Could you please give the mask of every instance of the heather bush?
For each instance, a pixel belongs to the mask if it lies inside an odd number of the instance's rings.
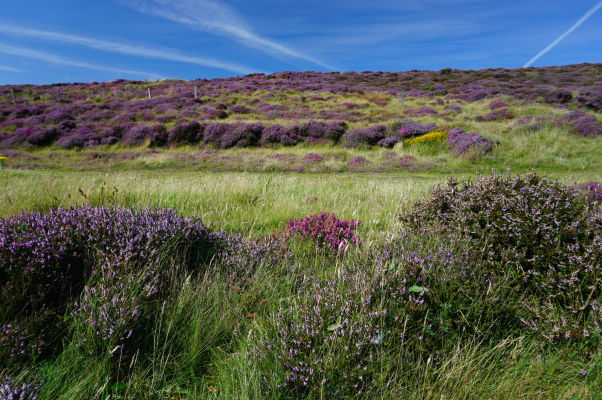
[[[57,140],[57,144],[62,148],[67,149],[80,148],[84,146],[86,142],[90,137],[92,133],[88,129],[84,128],[75,128],[77,129],[68,136],[64,136]]]
[[[166,146],[169,142],[169,135],[166,127],[162,124],[157,124],[151,127],[149,146],[152,147],[162,147]]]
[[[40,383],[36,384],[16,384],[13,377],[7,376],[0,381],[0,400],[38,400],[38,393],[40,389],[41,385]]]
[[[363,165],[368,164],[371,162],[364,157],[358,156],[350,159],[347,164],[352,166],[355,165]]]
[[[393,129],[398,132],[396,133],[404,139],[405,139],[417,136],[420,136],[432,131],[436,130],[436,125],[432,123],[430,124],[421,124],[409,119],[402,121],[398,122],[393,125]]]
[[[476,133],[465,133],[461,128],[452,128],[447,135],[447,142],[454,155],[460,155],[472,152],[476,152],[477,154],[482,155],[492,151],[496,142],[493,140],[482,136]]]
[[[595,116],[583,111],[574,111],[564,115],[557,120],[560,125],[566,126],[577,134],[587,137],[594,137],[602,135],[602,123],[598,122]]]
[[[151,136],[153,132],[153,128],[151,126],[143,124],[136,124],[129,129],[122,138],[122,141],[127,144],[134,145],[139,145],[146,141]]]
[[[445,107],[445,110],[449,112],[461,113],[462,112],[462,108],[458,106],[454,105],[449,105]]]
[[[578,184],[572,185],[576,190],[582,194],[589,206],[595,210],[597,206],[602,206],[602,185],[597,182],[587,182],[589,183]]]
[[[52,127],[54,128],[40,129],[35,131],[28,135],[27,140],[28,143],[34,146],[46,146],[52,144],[57,137],[59,137],[59,131],[56,127]]]
[[[418,202],[399,217],[412,231],[431,227],[445,233],[460,235],[469,247],[479,251],[489,276],[510,280],[515,289],[526,296],[518,312],[524,326],[537,332],[547,339],[569,339],[582,341],[594,346],[599,342],[602,317],[597,296],[591,297],[602,288],[602,272],[599,268],[602,258],[602,241],[599,230],[588,216],[586,203],[575,190],[534,174],[527,174],[511,177],[494,174],[476,181],[460,183],[452,179],[445,185],[434,188],[429,198]]]
[[[227,132],[229,128],[228,124],[222,123],[211,123],[206,125],[203,135],[203,141],[206,143],[210,143],[219,146],[222,136]]]
[[[318,248],[328,250],[332,252],[339,253],[345,252],[348,246],[360,244],[361,242],[355,231],[359,225],[360,221],[338,219],[335,214],[322,212],[322,213],[308,216],[298,220],[290,220],[287,224],[284,235],[287,237],[297,237],[303,240],[312,240]]]
[[[53,123],[57,124],[63,121],[68,120],[73,120],[74,118],[66,111],[59,109],[57,109],[44,114],[44,122],[47,123]]]
[[[375,145],[384,138],[387,131],[386,126],[382,125],[377,125],[366,128],[354,130],[348,132],[343,135],[344,145],[347,147],[354,147],[371,146]]]
[[[229,109],[232,113],[237,114],[249,114],[253,111],[251,109],[243,105],[236,104],[236,105],[231,106]]]
[[[500,108],[504,108],[508,107],[508,104],[502,101],[496,101],[489,104],[489,108],[492,110],[498,109]]]
[[[161,268],[167,258],[192,266],[198,260],[206,260],[216,251],[211,232],[199,221],[182,218],[170,210],[147,210],[84,207],[80,208],[52,210],[49,214],[27,213],[0,221],[0,268],[2,335],[0,340],[3,362],[38,354],[55,340],[54,335],[62,326],[62,316],[71,302],[76,302],[73,314],[82,343],[98,346],[103,344],[123,345],[125,339],[129,339],[141,313],[141,304],[160,292],[164,274]],[[28,337],[29,343],[13,339],[20,335]]]
[[[169,133],[168,140],[169,145],[196,144],[200,142],[203,138],[205,126],[195,121],[191,122],[185,122],[178,124],[173,127]]]
[[[295,128],[295,132],[298,136],[305,137],[329,139],[335,141],[339,140],[345,132],[347,125],[343,122],[332,122],[310,121]]]
[[[291,133],[287,127],[275,124],[277,125],[266,126],[263,130],[260,142],[262,145],[269,144],[280,144],[286,146],[292,146],[297,144],[297,135],[293,133],[293,137],[291,137]]]
[[[377,145],[383,147],[388,148],[392,148],[398,143],[402,141],[404,139],[400,136],[392,136],[384,138],[378,141]]]
[[[258,123],[250,124],[246,123],[228,124],[228,128],[221,137],[219,144],[220,148],[243,147],[256,146],[259,142],[263,129],[263,125]]]
[[[408,369],[420,359],[427,356],[436,363],[446,350],[446,340],[449,336],[489,329],[492,325],[503,326],[507,320],[507,308],[497,303],[513,293],[492,290],[477,268],[472,250],[446,244],[431,244],[423,239],[402,234],[373,251],[367,265],[340,268],[335,277],[323,278],[312,277],[304,281],[295,300],[288,305],[281,305],[272,323],[271,334],[258,340],[250,355],[257,361],[270,360],[282,367],[282,373],[265,376],[276,381],[286,394],[299,398],[319,395],[334,398],[351,398],[364,395],[378,385],[391,355]]]
[[[514,118],[514,115],[506,108],[496,108],[491,112],[487,114],[475,117],[475,120],[479,122],[485,122],[496,121],[509,120]]]
[[[310,163],[315,163],[320,162],[324,160],[324,157],[316,153],[306,153],[308,154],[304,155],[303,160]]]

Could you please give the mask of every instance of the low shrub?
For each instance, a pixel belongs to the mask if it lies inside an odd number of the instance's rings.
[[[467,246],[479,251],[490,278],[509,280],[516,291],[527,297],[520,306],[521,320],[524,325],[550,340],[567,339],[582,341],[595,348],[600,339],[602,316],[598,294],[602,287],[602,239],[599,228],[589,215],[585,200],[573,189],[534,174],[526,174],[513,177],[494,174],[476,181],[460,183],[452,179],[445,185],[434,188],[429,198],[415,203],[412,208],[399,217],[410,230],[419,230],[430,227],[446,234],[458,235],[465,239]]]
[[[384,139],[386,134],[387,130],[386,126],[382,125],[375,125],[367,128],[354,130],[348,132],[343,135],[344,145],[347,147],[354,147],[371,146],[375,145],[380,141]]]
[[[432,131],[436,130],[436,125],[432,123],[430,124],[421,124],[409,119],[403,121],[395,123],[393,127],[397,132],[398,135],[405,139],[411,138],[416,136],[420,136]]]
[[[187,265],[194,265],[198,260],[207,259],[216,251],[211,232],[199,221],[180,217],[172,210],[150,210],[83,207],[79,208],[52,210],[49,214],[26,213],[0,221],[0,306],[1,310],[0,351],[3,364],[40,354],[47,349],[56,350],[56,333],[62,329],[63,316],[70,304],[75,304],[73,313],[81,343],[92,344],[96,347],[104,345],[121,345],[130,337],[142,313],[141,303],[160,292],[163,260],[177,258]]]
[[[447,132],[443,131],[433,131],[423,135],[411,138],[404,141],[404,143],[411,144],[434,143],[445,141],[447,138]]]
[[[462,155],[471,152],[475,152],[480,155],[483,155],[492,151],[496,142],[493,140],[482,136],[476,133],[465,133],[461,128],[454,128],[447,134],[447,142],[449,147],[454,155]]]
[[[285,231],[285,237],[297,237],[306,240],[312,240],[318,248],[328,250],[332,252],[339,253],[345,252],[348,246],[360,244],[361,242],[358,236],[354,232],[359,225],[360,221],[338,219],[335,214],[322,212],[322,213],[308,216],[298,220],[290,220],[287,224]]]

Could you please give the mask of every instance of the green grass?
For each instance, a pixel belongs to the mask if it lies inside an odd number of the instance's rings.
[[[36,375],[45,381],[40,399],[281,399],[287,398],[273,379],[265,379],[266,371],[277,375],[282,367],[268,360],[258,362],[248,353],[269,328],[281,303],[296,297],[299,282],[311,275],[336,277],[342,266],[365,260],[369,245],[378,245],[399,229],[396,214],[414,200],[424,197],[432,186],[445,181],[454,172],[460,179],[471,179],[494,170],[517,173],[533,169],[564,183],[602,181],[602,139],[579,138],[563,129],[548,127],[534,134],[521,130],[514,121],[478,123],[465,116],[484,114],[489,110],[483,103],[463,104],[464,112],[449,123],[460,124],[501,142],[492,153],[480,158],[452,157],[444,146],[396,146],[395,157],[415,156],[420,167],[412,171],[396,168],[381,174],[369,170],[381,164],[391,149],[348,149],[327,145],[264,149],[213,150],[185,147],[147,154],[143,148],[109,147],[75,152],[51,148],[25,152],[0,162],[0,217],[5,218],[25,210],[45,212],[52,208],[82,204],[172,208],[186,216],[197,217],[219,229],[252,237],[265,237],[283,228],[288,220],[323,211],[335,212],[340,218],[362,220],[358,233],[366,245],[339,258],[329,257],[300,244],[292,249],[295,257],[270,269],[258,268],[242,288],[233,291],[226,273],[215,268],[178,278],[169,297],[156,305],[148,350],[119,365],[106,354],[90,358],[65,339],[65,350],[56,358],[32,364],[18,372],[24,380]],[[411,366],[400,362],[415,349],[396,349],[383,355],[386,362],[374,387],[360,399],[602,399],[602,365],[599,356],[588,362],[578,356],[578,350],[567,345],[547,346],[530,335],[511,335],[496,341],[486,341],[479,337],[452,337],[446,356],[434,363],[428,354],[421,353]],[[300,158],[311,151],[323,155],[326,160],[314,165],[306,165],[304,173],[285,172],[287,165],[269,158],[277,153]],[[356,156],[366,157],[373,163],[362,173],[348,173],[347,161]],[[133,159],[97,159],[90,156],[93,152],[140,153]],[[515,108],[523,115],[541,115],[551,109],[539,105]],[[201,149],[209,157],[234,157],[214,164],[194,157]],[[394,99],[385,108],[391,115],[395,113]],[[425,100],[412,100],[411,107],[427,104]],[[342,99],[337,97],[322,103],[338,104]],[[587,377],[579,376],[582,369],[588,370]]]

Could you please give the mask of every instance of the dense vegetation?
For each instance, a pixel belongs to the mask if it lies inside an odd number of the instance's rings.
[[[474,398],[479,399],[594,399],[602,392],[602,181],[601,67],[597,63],[571,66],[509,70],[334,73],[292,72],[213,80],[2,86],[0,94],[0,399],[400,399]]]

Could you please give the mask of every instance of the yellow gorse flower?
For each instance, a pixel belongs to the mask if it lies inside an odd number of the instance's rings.
[[[0,160],[6,159],[9,157],[4,156],[0,156]]]
[[[413,138],[404,141],[404,143],[412,144],[416,144],[433,142],[442,141],[447,138],[447,132],[439,131],[432,131],[426,134]]]

